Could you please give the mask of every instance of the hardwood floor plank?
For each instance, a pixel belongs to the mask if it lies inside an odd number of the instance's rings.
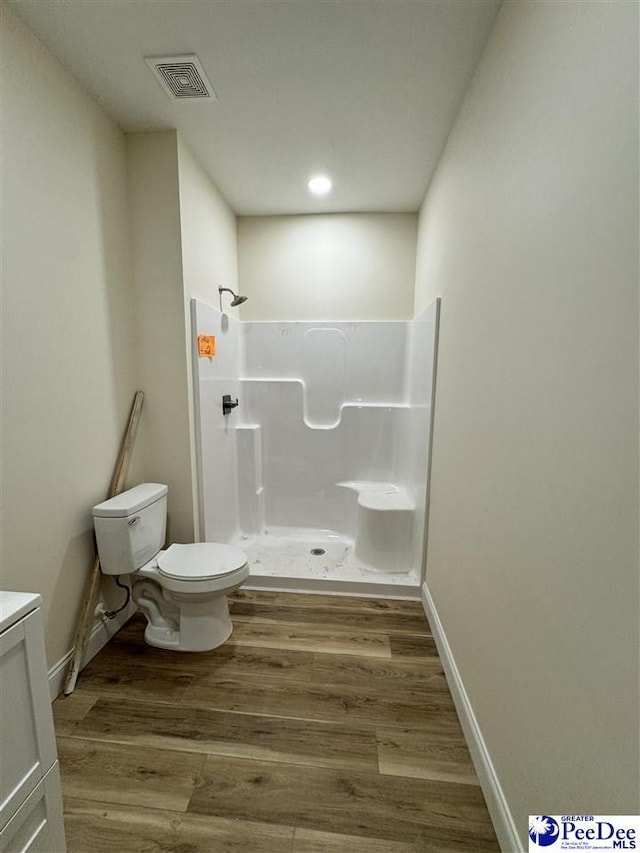
[[[439,781],[445,781],[471,785],[479,784],[465,740],[455,715],[447,715],[449,731],[441,718],[438,724],[426,729],[382,727],[377,730],[380,774],[393,775]]]
[[[439,658],[415,660],[385,659],[347,655],[315,654],[311,670],[311,680],[326,683],[355,685],[364,683],[368,686],[391,691],[402,690],[406,688],[415,689],[421,686],[448,691],[448,687]]]
[[[65,804],[65,827],[68,853],[158,853],[283,853],[289,853],[293,840],[294,828],[290,827],[247,821],[165,811],[155,808],[139,809],[131,806],[106,804],[78,799],[66,799]]]
[[[345,627],[341,629],[334,627],[327,629],[279,624],[261,624],[236,622],[230,642],[233,645],[247,645],[257,647],[371,656],[387,658],[391,656],[389,636],[383,634],[360,631]]]
[[[292,853],[434,853],[442,849],[417,843],[408,843],[348,835],[296,828],[294,838]]]
[[[305,609],[318,607],[339,610],[344,613],[357,612],[365,612],[402,613],[425,616],[422,604],[418,599],[414,601],[320,594],[312,593],[291,593],[262,590],[252,590],[241,587],[229,596],[229,602],[237,601],[284,606],[301,607]]]
[[[64,725],[74,724],[85,716],[93,706],[100,696],[96,693],[92,693],[87,690],[83,691],[78,690],[68,696],[61,695],[53,702],[52,707],[55,728],[57,730]]]
[[[369,773],[275,764],[257,761],[208,757],[188,807],[188,812],[298,826],[302,828],[405,842],[441,843],[474,853],[499,850],[480,790],[472,786],[380,775]]]
[[[344,722],[374,725],[422,726],[430,711],[453,711],[454,707],[449,693],[443,690],[407,689],[401,692],[367,688],[361,685],[349,686],[277,680],[267,683],[259,679],[218,678],[212,676],[196,680],[187,690],[183,704],[220,710],[237,711],[311,720]]]
[[[94,801],[134,805],[141,807],[154,807],[176,811],[185,811],[204,761],[204,756],[139,747],[134,750],[126,746],[63,736],[57,738],[58,753],[64,795]]]
[[[313,625],[342,627],[345,623],[345,612],[332,607],[303,608],[290,606],[258,604],[250,602],[235,601],[230,603],[230,614],[235,625],[240,621],[260,624],[267,623],[298,625]],[[399,613],[382,611],[374,612],[350,611],[348,618],[350,628],[375,633],[410,635],[430,635],[430,628],[423,614]]]
[[[141,747],[252,758],[323,767],[342,767],[376,772],[378,768],[378,744],[375,731],[370,727],[294,720],[189,707],[185,705],[152,705],[141,701],[100,699],[83,720],[76,724],[73,736]]]
[[[308,681],[312,676],[313,652],[293,650],[282,648],[254,647],[227,642],[213,651],[185,654],[154,649],[148,645],[149,653],[137,646],[133,647],[133,655],[125,643],[112,644],[109,649],[110,670],[117,669],[116,661],[124,671],[134,662],[140,674],[145,667],[149,667],[152,674],[160,669],[176,670],[176,656],[179,662],[180,673],[186,677],[201,677],[209,674],[228,675],[254,675],[267,678],[282,677]],[[168,656],[161,660],[153,653],[159,651]]]
[[[408,658],[412,659],[417,658],[438,658],[437,648],[432,637],[402,636],[389,636],[391,654],[392,658],[401,659]]]
[[[161,666],[142,663],[133,658],[127,661],[126,657],[106,653],[97,655],[81,673],[79,680],[83,688],[95,693],[104,694],[115,693],[119,696],[131,698],[154,699],[161,702],[174,702],[179,700],[195,677],[178,666],[169,664]]]
[[[231,643],[214,650],[209,672],[213,672],[219,676],[235,675],[240,676],[257,676],[267,678],[279,677],[307,681],[311,679],[314,654],[309,651],[241,645]]]
[[[237,645],[232,641],[211,652],[188,655],[180,667],[182,674],[202,678],[206,676],[273,679],[288,679],[298,681],[354,685],[364,682],[369,686],[395,690],[420,686],[448,690],[439,658],[417,659],[398,659],[350,654],[346,655],[243,645]],[[120,661],[122,669],[126,669],[128,665],[126,647],[110,648],[110,669],[117,669],[116,660]],[[152,680],[157,676],[158,663],[153,659],[148,661],[136,656],[135,660],[140,678],[144,681],[143,666],[150,666]]]

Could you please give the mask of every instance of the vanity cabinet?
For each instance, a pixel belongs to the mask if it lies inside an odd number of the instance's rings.
[[[40,595],[0,591],[0,853],[65,853],[66,849],[63,826],[61,789],[48,684]]]

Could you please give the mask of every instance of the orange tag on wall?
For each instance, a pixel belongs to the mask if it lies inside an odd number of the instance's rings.
[[[198,335],[198,353],[199,357],[215,357],[216,351],[215,336],[211,335]]]

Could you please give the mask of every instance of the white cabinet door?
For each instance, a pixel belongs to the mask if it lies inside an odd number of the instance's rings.
[[[0,634],[0,719],[3,728],[0,749],[0,826],[1,830],[57,760],[46,668],[41,611],[37,608]]]
[[[65,853],[66,849],[62,816],[62,802],[58,764],[57,761],[0,833],[0,853]]]

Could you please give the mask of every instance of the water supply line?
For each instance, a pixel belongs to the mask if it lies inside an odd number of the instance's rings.
[[[110,620],[113,619],[128,606],[131,599],[131,591],[129,585],[121,583],[120,576],[116,575],[115,574],[114,579],[115,584],[120,588],[125,590],[126,594],[124,603],[118,608],[114,610],[107,610],[102,607],[101,613],[103,618]]]

